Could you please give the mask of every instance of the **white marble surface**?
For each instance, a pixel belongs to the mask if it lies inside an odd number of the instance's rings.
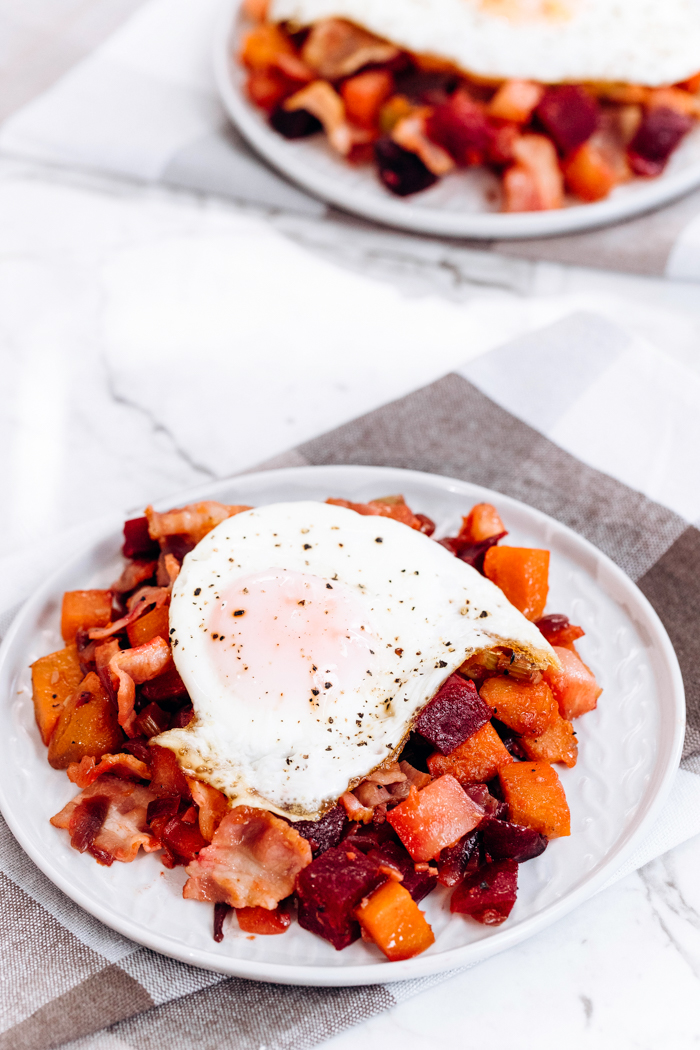
[[[32,560],[32,549],[64,529],[76,529],[111,509],[133,508],[186,486],[241,470],[443,374],[463,361],[513,336],[581,308],[594,309],[651,340],[663,351],[700,372],[700,293],[699,286],[518,261],[498,267],[472,252],[363,228],[354,222],[320,226],[194,197],[7,162],[0,163],[0,481],[4,512],[0,517],[0,552]],[[328,1050],[423,1047],[429,1043],[497,1047],[691,1048],[700,1045],[700,840],[695,839],[632,874],[538,937],[328,1042]]]

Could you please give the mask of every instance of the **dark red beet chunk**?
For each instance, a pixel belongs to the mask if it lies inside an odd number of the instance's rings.
[[[346,821],[346,814],[343,806],[339,803],[317,822],[309,821],[295,821],[292,826],[304,837],[310,842],[314,857],[318,856],[339,843],[342,837]]]
[[[162,857],[162,861],[169,867],[179,864],[187,864],[194,859],[201,849],[208,844],[201,834],[198,823],[187,823],[182,819],[182,815],[178,814],[169,820],[160,834],[160,839],[164,848]],[[173,863],[169,865],[166,858],[168,852]]]
[[[500,816],[504,803],[495,797],[489,790],[485,784],[475,783],[466,786],[464,789],[468,796],[480,806],[488,816]]]
[[[362,899],[387,880],[387,876],[379,871],[376,861],[370,860],[357,849],[353,850],[347,842],[325,852],[299,873],[297,878],[298,916],[299,925],[327,940],[340,951],[360,936],[359,925],[351,913]]]
[[[175,712],[170,722],[170,728],[183,728],[187,726],[193,718],[194,712],[193,708],[191,704],[185,704]]]
[[[466,543],[455,537],[446,537],[439,541],[448,550],[461,560],[470,565],[483,575],[483,565],[486,552],[508,534],[507,531],[487,538],[477,543]]]
[[[417,155],[402,148],[387,136],[378,140],[373,147],[380,179],[386,188],[398,196],[406,196],[426,189],[437,182],[437,178],[423,163]]]
[[[546,849],[548,842],[546,837],[529,828],[492,817],[486,817],[479,826],[479,831],[485,852],[494,860],[511,860],[521,863],[539,856]]]
[[[309,112],[303,109],[289,111],[280,106],[270,115],[270,124],[276,131],[288,139],[297,139],[310,136],[322,130],[321,122]]]
[[[398,842],[398,838],[390,824],[384,822],[380,824],[362,824],[352,823],[343,843],[349,847],[360,850],[365,853],[379,848],[388,841]]]
[[[380,864],[387,864],[397,869],[403,876],[402,884],[416,902],[420,901],[431,892],[437,882],[437,877],[426,871],[416,871],[414,862],[404,847],[398,841],[388,840],[379,847],[369,852],[368,857]]]
[[[565,155],[576,149],[589,139],[598,126],[600,118],[600,109],[596,100],[580,86],[570,84],[548,87],[536,110],[536,115],[542,125],[552,138],[560,153]]]
[[[630,165],[636,174],[649,177],[657,176],[663,171],[671,154],[693,125],[692,118],[666,107],[660,107],[647,110],[629,147],[628,154]]]
[[[174,665],[152,680],[142,684],[139,688],[140,695],[149,701],[158,701],[187,696],[187,690]]]
[[[427,120],[426,131],[431,140],[444,148],[458,164],[465,166],[483,163],[489,151],[494,134],[492,127],[482,107],[472,100],[465,91],[458,90],[446,104],[436,106]]]
[[[124,525],[124,540],[122,552],[125,557],[143,560],[149,560],[157,558],[160,552],[159,542],[151,539],[148,530],[148,521],[146,516],[134,519],[127,520]]]
[[[162,732],[169,728],[171,719],[169,713],[164,711],[157,703],[151,702],[146,705],[140,712],[134,726],[139,735],[150,738]]]
[[[522,746],[520,735],[494,718],[492,724],[506,748],[513,757],[520,759],[527,759],[527,754]]]
[[[518,865],[512,859],[493,862],[485,865],[466,877],[453,893],[450,906],[451,912],[472,916],[478,922],[488,925],[499,925],[504,922],[510,913],[516,900]]]
[[[561,614],[551,614],[536,621],[535,624],[548,642],[552,645],[562,646],[567,645],[584,636],[585,632],[580,626],[571,624],[568,618]]]
[[[141,737],[137,737],[126,741],[120,745],[121,751],[131,754],[139,760],[144,762],[150,767],[152,755],[151,749],[148,745],[146,738]]]
[[[413,69],[396,76],[395,81],[397,92],[415,103],[434,106],[446,103],[458,84],[458,78],[453,74],[436,71],[425,71]]]
[[[434,745],[442,754],[447,755],[486,724],[492,717],[492,710],[479,696],[473,683],[454,673],[442,686],[436,695],[422,711],[414,726],[415,731]]]
[[[219,902],[214,905],[213,936],[214,941],[219,943],[224,939],[223,924],[225,919],[232,907],[224,902]]]
[[[434,521],[427,516],[421,513],[414,515],[420,520],[421,524],[420,532],[428,536],[432,536],[435,531],[436,526]]]
[[[454,845],[443,849],[437,862],[438,870],[438,881],[443,885],[450,887],[455,886],[464,876],[467,870],[467,866],[478,848],[478,832],[474,830],[466,835]]]

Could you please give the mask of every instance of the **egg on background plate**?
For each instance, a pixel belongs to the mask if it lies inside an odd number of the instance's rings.
[[[497,587],[430,538],[392,519],[362,516],[346,508],[308,501],[270,505],[238,514],[217,526],[187,555],[173,589],[170,613],[170,634],[175,663],[192,699],[196,716],[187,728],[167,731],[156,742],[173,749],[185,771],[223,791],[236,803],[267,809],[290,818],[319,818],[337,799],[400,749],[418,714],[448,676],[473,653],[501,643],[523,652],[543,668],[556,659],[538,629],[510,604]]]
[[[700,0],[271,0],[268,15],[271,21],[292,21],[304,27],[327,17],[345,18],[411,52],[439,57],[455,64],[467,73],[494,80],[521,78],[547,83],[604,81],[657,86],[683,81],[700,70]]]

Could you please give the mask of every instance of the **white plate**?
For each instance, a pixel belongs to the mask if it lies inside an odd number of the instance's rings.
[[[479,500],[495,502],[515,543],[552,549],[550,610],[564,612],[587,630],[580,649],[605,689],[598,709],[577,723],[581,756],[574,770],[559,770],[572,811],[572,837],[553,841],[542,856],[520,867],[520,893],[510,919],[501,928],[488,928],[448,912],[448,892],[438,889],[422,903],[437,938],[431,950],[409,961],[389,963],[373,948],[361,941],[340,952],[294,923],[284,936],[247,938],[231,919],[221,945],[212,941],[212,906],[182,899],[183,867],[167,873],[153,854],[106,869],[70,848],[67,835],[47,822],[77,791],[64,774],[50,768],[33,719],[29,663],[62,646],[57,623],[64,590],[108,585],[119,572],[120,523],[84,554],[62,566],[23,607],[0,650],[0,732],[4,753],[0,769],[0,808],[19,842],[48,878],[83,908],[120,933],[167,956],[227,974],[290,984],[325,985],[370,984],[425,975],[477,962],[538,932],[582,902],[615,873],[658,813],[679,761],[684,731],[684,690],[675,654],[655,611],[626,575],[592,545],[549,517],[510,498],[470,484],[437,476],[388,468],[327,466],[272,471],[242,476],[173,498],[166,506],[179,505],[196,496],[253,505],[293,499],[324,499],[329,495],[359,500],[402,491],[410,505],[434,518],[443,534],[457,530],[461,514]]]
[[[617,188],[603,201],[587,204],[573,204],[560,210],[507,214],[498,212],[500,194],[498,177],[482,168],[452,173],[430,189],[407,199],[396,198],[380,184],[372,166],[351,167],[328,147],[322,135],[290,142],[270,128],[262,111],[249,102],[244,91],[245,71],[234,58],[241,27],[239,12],[241,0],[224,0],[214,36],[214,67],[217,86],[228,114],[243,136],[274,167],[313,194],[345,210],[387,225],[427,234],[451,237],[486,239],[513,239],[542,237],[585,230],[627,219],[669,202],[700,185],[700,127],[694,129],[676,151],[663,175],[652,180],[638,179]]]

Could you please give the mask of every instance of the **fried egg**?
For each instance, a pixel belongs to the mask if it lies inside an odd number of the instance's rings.
[[[269,16],[274,21],[290,20],[305,26],[323,18],[338,17],[348,19],[401,47],[416,53],[433,55],[455,64],[468,73],[491,79],[523,78],[547,83],[607,81],[655,86],[683,81],[700,70],[700,0],[271,0]]]
[[[196,716],[187,728],[164,732],[156,741],[174,750],[184,771],[220,789],[238,805],[247,804],[294,818],[317,818],[345,792],[399,751],[416,717],[444,681],[470,655],[500,642],[527,654],[542,667],[557,661],[538,629],[510,604],[498,588],[433,540],[392,519],[359,515],[350,509],[312,502],[272,504],[236,515],[217,526],[186,557],[172,592],[170,631],[175,663],[192,699]]]

